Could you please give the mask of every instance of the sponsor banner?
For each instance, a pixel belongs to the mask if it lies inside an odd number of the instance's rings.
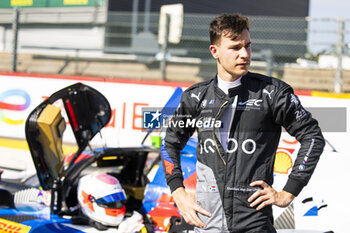
[[[48,7],[77,7],[75,6],[83,7],[87,6],[94,7],[99,7],[104,6],[105,2],[105,0],[1,0],[0,3],[0,8],[24,7],[42,8],[43,7],[47,8]]]
[[[88,0],[63,0],[63,4],[66,5],[88,5]]]
[[[50,76],[46,78],[42,77],[28,76],[0,75],[1,84],[0,89],[0,137],[4,137],[25,139],[25,121],[30,112],[44,100],[57,91],[74,83],[81,82],[94,88],[103,94],[108,100],[111,106],[112,112],[112,116],[110,121],[107,126],[102,131],[102,138],[98,136],[94,138],[92,145],[123,146],[140,145],[145,133],[142,129],[142,108],[150,106],[164,106],[176,88],[176,85],[150,85],[152,84],[117,82],[107,82],[103,79],[99,80],[82,80],[78,78],[71,77],[68,79],[55,79]],[[73,134],[68,126],[64,134],[63,141],[68,143],[75,142]]]
[[[0,87],[0,137],[5,137],[23,139],[25,138],[24,126],[26,118],[33,109],[46,98],[60,89],[78,82],[82,82],[96,89],[106,96],[112,108],[112,117],[107,127],[102,130],[102,137],[95,137],[91,145],[124,146],[139,145],[145,135],[145,130],[152,128],[158,129],[161,126],[174,126],[174,124],[184,124],[184,127],[193,125],[200,128],[213,127],[218,127],[214,121],[206,121],[172,122],[164,123],[163,118],[172,118],[168,116],[159,115],[162,108],[173,93],[178,84],[185,88],[191,84],[165,82],[161,83],[156,81],[150,82],[145,82],[130,80],[120,80],[84,77],[49,75],[7,74],[0,74],[0,78],[2,85]],[[311,112],[315,118],[319,120],[320,125],[324,132],[348,132],[347,115],[349,114],[350,100],[345,98],[344,99],[307,96],[298,96],[298,99],[293,95],[290,100],[298,106],[300,101],[307,110]],[[250,109],[259,111],[262,105],[262,99],[248,99],[239,102],[238,105],[244,110]],[[63,138],[64,142],[74,142],[74,137],[68,126]],[[202,103],[202,106],[208,108],[215,102],[215,98]],[[296,117],[302,119],[304,112],[296,112]],[[266,91],[266,95],[272,94]]]
[[[32,6],[33,4],[33,0],[11,0],[11,6]]]

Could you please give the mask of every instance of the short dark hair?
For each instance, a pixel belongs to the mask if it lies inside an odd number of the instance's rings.
[[[210,26],[209,32],[210,36],[210,42],[212,45],[217,43],[222,35],[230,37],[234,40],[237,36],[241,34],[244,29],[245,29],[249,30],[250,24],[249,19],[246,17],[238,13],[234,14],[229,14],[225,13],[218,16],[214,19],[211,21]]]

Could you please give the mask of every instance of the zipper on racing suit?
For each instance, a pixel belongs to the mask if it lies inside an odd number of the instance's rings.
[[[215,135],[215,123],[213,127],[212,135],[213,141],[214,139],[216,149],[220,157],[223,162],[225,169],[223,189],[222,196],[222,206],[223,210],[222,217],[222,223],[221,230],[223,233],[224,229],[224,222],[225,216],[224,201],[224,197],[226,182],[226,162],[223,157],[217,145],[217,143]],[[228,105],[229,101],[225,101],[221,106],[219,110],[214,119],[214,124],[218,118],[220,115],[224,107]]]
[[[226,166],[226,162],[223,157],[217,145],[217,141],[215,136],[215,132],[216,128],[215,127],[215,123],[220,115],[223,109],[229,102],[230,101],[225,101],[221,106],[219,110],[214,119],[214,124],[212,133],[212,137],[215,143],[215,146],[218,153],[225,166]]]
[[[216,128],[215,127],[215,123],[213,127],[212,137],[215,143],[215,146],[218,153],[225,166],[226,166],[226,162],[219,149],[217,145],[216,137],[215,136],[215,132]],[[236,106],[232,109],[232,110],[229,127],[228,130],[230,130],[232,125],[233,120],[235,113],[235,111],[238,99],[238,96],[235,96],[234,100],[232,104]],[[221,114],[223,109],[228,105],[229,101],[225,101],[221,106],[219,110],[214,119],[214,122],[216,122],[218,118]]]
[[[222,217],[222,225],[221,229],[223,233],[225,229],[224,224],[224,219],[226,218],[225,214],[224,201],[226,182],[226,175],[227,169],[226,162],[219,149],[217,145],[217,143],[215,135],[215,125],[214,123],[213,129],[212,136],[215,143],[215,146],[218,153],[220,157],[224,164],[224,179],[222,195],[222,206],[223,210]],[[236,95],[234,100],[233,103],[235,106],[232,110],[229,127],[228,130],[230,130],[232,126],[233,119],[234,117],[237,104],[238,100],[238,96]],[[229,101],[225,101],[221,106],[218,112],[215,117],[214,122],[216,122],[216,121],[220,115],[223,109],[228,105]],[[228,229],[228,224],[227,227]]]

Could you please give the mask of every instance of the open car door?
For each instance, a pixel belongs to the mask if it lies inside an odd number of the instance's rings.
[[[38,176],[41,187],[45,190],[49,190],[53,188],[55,180],[59,178],[65,170],[69,170],[77,156],[83,151],[93,137],[109,122],[111,115],[111,109],[108,101],[101,93],[91,87],[80,83],[78,83],[62,89],[53,94],[33,110],[29,115],[26,122],[25,133],[26,137]],[[64,155],[62,149],[62,136],[67,124],[61,114],[61,109],[53,104],[61,99],[75,138],[78,149],[66,168],[63,167],[64,163]]]

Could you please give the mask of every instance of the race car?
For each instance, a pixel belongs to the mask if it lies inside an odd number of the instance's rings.
[[[142,143],[136,147],[122,147],[114,148],[108,147],[92,148],[90,142],[108,123],[111,117],[111,108],[107,99],[99,92],[93,88],[80,82],[57,91],[36,107],[28,116],[25,128],[26,138],[36,170],[36,176],[23,183],[0,182],[0,230],[10,232],[94,232],[98,231],[123,233],[132,232],[187,232],[194,229],[183,221],[166,183],[161,161],[159,143],[154,146],[147,146]],[[125,202],[125,222],[137,215],[141,215],[142,221],[128,225],[132,227],[138,226],[137,230],[123,231],[120,226],[107,226],[87,217],[82,213],[77,188],[82,176],[96,173],[102,173],[115,177],[120,183],[127,196]],[[181,152],[181,161],[184,173],[184,185],[188,191],[194,192],[196,187],[196,173],[195,169],[196,159],[195,149],[197,145],[196,137],[192,137]],[[75,142],[73,146],[76,152],[66,154],[63,148],[65,144],[62,136],[67,133],[70,128]],[[166,105],[177,106],[182,92],[177,89]],[[284,230],[278,232],[297,232]],[[168,111],[175,108],[163,108]],[[151,134],[151,129],[145,135]]]
[[[171,230],[170,218],[174,217],[177,221],[171,220],[178,226],[180,215],[168,191],[162,171],[159,167],[160,161],[160,152],[158,147],[141,145],[137,147],[109,148],[91,148],[89,143],[96,134],[109,122],[111,115],[111,109],[107,99],[99,92],[91,87],[81,83],[77,83],[58,91],[45,100],[30,113],[27,119],[25,128],[27,141],[37,173],[37,182],[23,183],[0,182],[0,189],[0,228],[20,232],[88,232],[92,230],[110,230],[116,233],[117,227],[103,227],[84,217],[81,212],[77,196],[77,188],[79,180],[82,176],[96,172],[108,174],[118,179],[127,194],[125,220],[136,211],[143,216],[143,225],[142,232],[149,232]],[[67,126],[71,128],[76,142],[76,152],[66,155],[63,150],[63,136],[66,130]],[[185,148],[182,154],[191,159],[188,163],[193,176],[195,160],[195,142]],[[148,179],[153,172],[152,182]],[[189,225],[184,224],[187,228],[191,229]]]

